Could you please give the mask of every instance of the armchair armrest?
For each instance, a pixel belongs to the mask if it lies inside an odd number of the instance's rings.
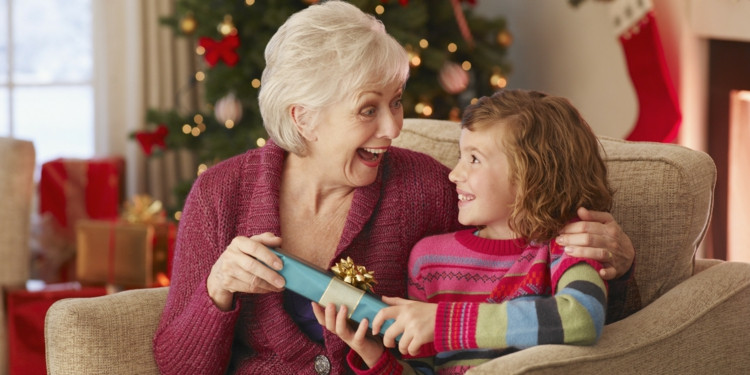
[[[723,260],[715,259],[695,259],[693,271],[693,275],[697,274],[711,267],[720,264],[725,262]]]
[[[77,298],[61,300],[53,304],[48,311],[45,320],[45,348],[48,374],[78,374],[87,373],[110,374],[159,374],[153,355],[152,342],[166,299],[168,287],[132,290],[101,297],[89,298]]]
[[[747,349],[750,345],[750,336],[747,332],[747,317],[750,310],[750,263],[724,262],[706,269],[681,283],[640,311],[625,319],[605,327],[602,337],[595,346],[588,347],[557,345],[546,345],[534,347],[501,357],[470,370],[467,374],[559,374],[564,373],[587,374],[618,373],[698,374],[713,373],[750,373],[750,361],[747,357]]]

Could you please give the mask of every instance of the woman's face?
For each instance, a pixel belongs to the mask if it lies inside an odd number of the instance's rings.
[[[481,237],[499,239],[516,237],[509,228],[508,222],[515,199],[515,190],[510,182],[510,168],[503,141],[506,131],[504,124],[492,124],[474,130],[462,129],[459,143],[460,157],[457,164],[449,175],[450,180],[455,183],[459,200],[459,222],[464,225],[477,226],[486,226],[480,233]]]
[[[403,124],[403,111],[401,102],[403,83],[395,83],[382,87],[367,88],[357,95],[323,109],[316,120],[314,141],[308,143],[310,152],[308,155],[316,159],[325,177],[338,184],[355,187],[368,185],[375,181],[378,168],[392,140],[399,135]]]

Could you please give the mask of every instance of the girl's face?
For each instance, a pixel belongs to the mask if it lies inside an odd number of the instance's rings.
[[[310,151],[309,155],[317,160],[320,167],[319,171],[326,179],[335,184],[354,187],[365,186],[374,182],[378,168],[392,140],[399,135],[403,124],[403,112],[401,101],[403,84],[393,83],[382,87],[367,88],[354,97],[324,108],[317,117],[314,129],[315,142],[309,142]]]
[[[449,179],[456,184],[459,201],[459,222],[464,225],[475,226],[486,226],[480,232],[480,236],[487,238],[500,239],[517,238],[508,225],[510,215],[515,199],[515,189],[510,182],[510,169],[504,146],[504,139],[506,135],[506,127],[504,123],[487,125],[474,130],[462,129],[459,142],[460,157],[458,163],[449,175]]]

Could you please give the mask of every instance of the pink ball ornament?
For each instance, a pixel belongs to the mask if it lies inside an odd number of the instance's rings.
[[[234,93],[230,93],[216,102],[214,110],[216,119],[222,124],[227,125],[228,122],[231,122],[232,126],[241,120],[243,111],[241,102],[236,97]]]
[[[468,73],[458,64],[451,62],[446,62],[441,69],[439,73],[439,82],[445,91],[450,94],[457,94],[464,91],[468,87],[469,81]]]

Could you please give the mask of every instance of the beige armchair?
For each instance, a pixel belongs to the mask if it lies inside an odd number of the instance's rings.
[[[695,260],[694,255],[706,232],[711,216],[716,170],[713,161],[706,154],[671,144],[638,143],[602,138],[611,181],[616,190],[613,214],[632,240],[637,251],[636,278],[641,300],[632,302],[626,308],[643,304],[643,308],[625,319],[606,326],[599,344],[591,347],[544,345],[520,351],[494,360],[472,370],[470,374],[511,374],[520,373],[549,374],[656,373],[661,374],[750,373],[749,339],[747,320],[750,315],[750,264],[712,260]],[[166,288],[123,292],[105,297],[59,301],[48,311],[45,328],[48,370],[52,374],[106,373],[111,374],[158,374],[152,354],[152,339],[167,292]],[[411,119],[406,121],[401,135],[394,144],[428,153],[451,167],[457,157],[458,125],[444,121]]]
[[[29,231],[31,215],[31,205],[34,188],[33,179],[35,164],[35,150],[32,142],[8,138],[0,138],[0,198],[0,255],[0,287],[22,285],[29,279],[31,255],[29,247]],[[4,298],[0,292],[0,375],[8,374],[8,332],[6,326],[5,305]]]

